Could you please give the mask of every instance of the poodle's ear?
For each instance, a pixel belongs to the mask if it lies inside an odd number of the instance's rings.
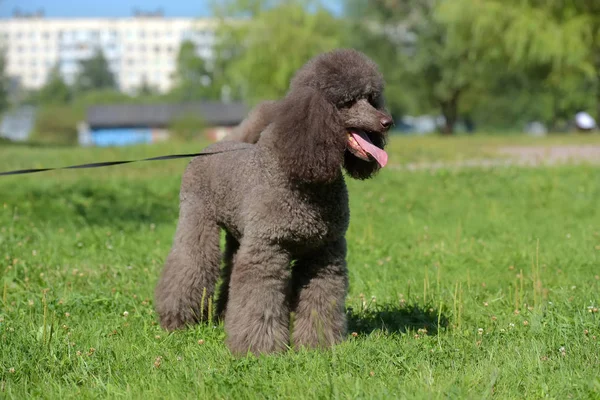
[[[280,103],[273,123],[272,140],[269,144],[276,154],[280,165],[292,179],[307,182],[330,182],[340,176],[347,140],[344,126],[336,107],[323,97],[321,93],[314,88],[302,87],[292,91]]]

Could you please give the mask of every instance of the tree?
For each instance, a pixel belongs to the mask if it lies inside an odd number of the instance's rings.
[[[175,118],[170,124],[169,131],[173,133],[174,137],[179,139],[188,141],[197,138],[207,127],[206,121],[199,115],[186,113]]]
[[[71,98],[71,90],[62,77],[59,70],[58,66],[55,66],[50,72],[45,85],[40,90],[37,95],[37,102],[44,104],[65,104],[69,102]]]
[[[98,48],[95,53],[91,58],[80,61],[80,69],[75,85],[78,91],[86,91],[102,89],[112,89],[116,88],[115,78],[109,68],[108,63],[101,49]]]
[[[127,94],[114,89],[101,89],[78,94],[75,106],[76,107],[85,109],[86,108],[93,105],[112,104],[130,104],[136,102],[135,98]]]
[[[143,96],[143,97],[154,96],[156,93],[156,89],[151,86],[146,77],[147,76],[144,76],[141,83],[139,88],[137,89],[136,93],[138,97]]]
[[[593,1],[576,1],[572,2],[531,0],[457,0],[445,3],[441,8],[442,19],[451,27],[453,32],[471,37],[470,47],[482,49],[487,48],[486,53],[503,60],[514,71],[534,71],[542,84],[543,90],[550,99],[555,119],[566,113],[572,113],[578,109],[590,107],[590,98],[595,98],[598,116],[600,119],[600,3]],[[495,46],[489,47],[490,41]]]
[[[8,78],[5,72],[5,65],[6,61],[4,52],[0,51],[0,114],[8,107],[9,103],[9,85]]]
[[[414,103],[418,104],[421,111],[426,110],[438,109],[444,117],[445,123],[442,131],[446,134],[452,134],[459,115],[461,99],[467,91],[475,90],[482,82],[481,77],[490,65],[479,58],[479,54],[461,42],[462,37],[458,36],[450,37],[447,24],[440,17],[438,9],[443,0],[377,0],[373,1],[359,0],[348,0],[346,11],[368,30],[378,34],[380,40],[391,42],[393,47],[386,50],[389,54],[380,54],[375,60],[391,58],[397,69],[396,79],[403,82],[401,90],[410,93]]]
[[[205,60],[197,54],[196,46],[193,42],[188,40],[181,44],[177,58],[177,69],[175,75],[175,84],[170,96],[180,101],[188,101],[204,99],[218,99],[220,96],[220,87],[214,79],[213,74]]]
[[[284,96],[294,73],[306,62],[317,54],[339,47],[341,40],[341,23],[317,1],[310,2],[295,0],[266,1],[254,0],[238,1],[228,2],[220,9],[222,21],[218,30],[217,61],[216,71],[222,73],[223,81],[229,83],[234,96],[240,96],[252,104],[265,99],[275,99]],[[249,16],[249,18],[234,22],[226,18],[233,16]]]
[[[32,134],[32,138],[35,142],[73,145],[77,143],[78,136],[77,125],[82,119],[84,115],[84,111],[67,105],[48,104],[40,108],[36,115],[35,124]]]

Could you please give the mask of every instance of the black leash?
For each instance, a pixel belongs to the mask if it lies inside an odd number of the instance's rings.
[[[71,166],[54,168],[27,169],[2,172],[0,172],[0,176],[14,175],[35,173],[55,170],[72,169],[96,168],[117,165],[138,162],[166,160],[195,157],[199,156],[210,155],[242,150],[244,148],[238,148],[234,149],[224,150],[219,151],[182,154],[168,155],[149,158],[136,160],[114,161],[91,163]]]

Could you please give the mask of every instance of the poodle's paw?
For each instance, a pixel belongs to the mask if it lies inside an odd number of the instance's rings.
[[[342,342],[345,335],[340,332],[336,333],[332,331],[326,332],[313,330],[311,331],[306,331],[299,333],[294,332],[293,338],[294,348],[323,349],[329,348]]]
[[[161,327],[166,330],[170,331],[184,329],[188,326],[198,323],[201,319],[197,312],[194,308],[182,306],[179,301],[172,301],[172,299],[165,299],[157,298],[156,309],[159,318]]]
[[[295,348],[319,348],[324,349],[340,343],[344,340],[347,332],[346,317],[342,314],[337,315],[333,318],[324,320],[311,314],[309,319],[305,315],[301,315],[295,322],[293,333],[293,343]]]
[[[230,337],[227,339],[226,344],[233,355],[239,357],[244,356],[250,353],[256,356],[286,351],[288,347],[287,343],[263,337],[264,338],[255,338],[252,340],[246,337]]]
[[[196,318],[189,316],[185,316],[180,313],[170,313],[168,312],[159,314],[160,324],[162,328],[168,331],[172,331],[177,330],[184,329],[188,326],[197,322]]]
[[[245,321],[241,319],[236,319],[234,323],[231,322],[231,315],[228,315],[229,319],[225,321],[225,326],[227,334],[226,344],[232,353],[237,356],[243,356],[249,353],[256,355],[287,351],[289,345],[289,321],[279,321],[279,323],[273,320],[260,321]]]

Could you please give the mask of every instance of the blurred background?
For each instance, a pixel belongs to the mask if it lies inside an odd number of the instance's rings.
[[[600,115],[600,2],[587,0],[334,0],[312,1],[282,0],[173,1],[135,1],[69,2],[65,0],[0,0],[0,136],[6,140],[89,146],[110,146],[157,142],[167,140],[219,140],[244,118],[250,108],[261,100],[282,98],[295,71],[315,54],[339,47],[353,47],[366,53],[379,64],[387,81],[386,99],[396,122],[394,134],[490,135],[497,134],[544,136],[551,133],[595,132]]]

